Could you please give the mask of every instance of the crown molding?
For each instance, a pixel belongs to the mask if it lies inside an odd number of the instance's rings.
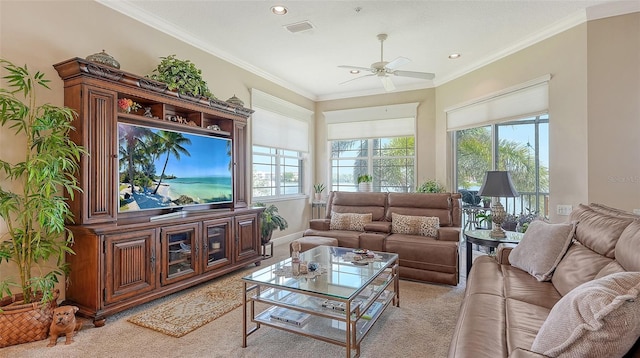
[[[294,92],[313,101],[317,100],[316,95],[298,87],[226,52],[202,41],[188,32],[167,22],[167,21],[149,13],[143,9],[130,2],[125,0],[121,1],[96,0],[96,2],[155,29],[230,63],[256,75]]]

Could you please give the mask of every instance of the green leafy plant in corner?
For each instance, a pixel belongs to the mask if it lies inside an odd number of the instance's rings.
[[[256,203],[255,205],[259,207],[265,207],[265,210],[262,212],[261,217],[260,225],[261,239],[264,244],[270,241],[274,230],[284,230],[288,227],[288,223],[285,218],[281,216],[278,212],[278,208],[272,204],[267,206],[263,203]]]
[[[66,273],[65,254],[73,254],[71,247],[73,236],[65,227],[65,221],[72,222],[72,214],[63,191],[73,198],[73,193],[80,190],[74,174],[78,169],[78,163],[85,150],[70,139],[69,134],[74,129],[72,124],[75,114],[71,109],[48,104],[38,105],[36,98],[36,87],[49,88],[43,74],[39,71],[33,74],[25,67],[19,67],[1,58],[0,64],[9,74],[5,76],[9,89],[0,88],[0,125],[9,127],[24,145],[23,148],[13,148],[24,153],[24,158],[15,164],[0,159],[0,211],[0,215],[8,231],[0,233],[0,263],[12,263],[16,265],[19,273],[19,283],[5,277],[0,283],[0,296],[12,295],[11,288],[18,286],[22,291],[25,303],[35,302],[37,293],[42,293],[42,302],[48,302],[54,298],[53,294],[58,278]],[[55,266],[50,266],[52,258],[56,261]]]
[[[317,194],[321,194],[325,189],[326,188],[324,184],[323,183],[319,183],[314,185],[314,192]]]
[[[358,176],[357,181],[358,184],[362,183],[371,182],[373,181],[373,179],[371,175],[367,174],[363,174],[363,175]]]
[[[421,193],[444,193],[446,190],[446,188],[435,180],[426,180],[420,185],[416,188],[416,192]]]
[[[215,98],[208,88],[207,84],[203,79],[201,73],[203,72],[194,65],[190,60],[181,60],[176,58],[176,54],[165,57],[161,57],[161,61],[148,77],[167,84],[169,90],[176,90],[181,94],[196,96],[202,96],[210,98]]]

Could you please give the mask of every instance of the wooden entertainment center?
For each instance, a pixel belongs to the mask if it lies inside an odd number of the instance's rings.
[[[66,255],[70,267],[69,284],[66,290],[66,302],[78,306],[82,315],[93,319],[95,326],[102,326],[109,315],[206,281],[250,264],[260,265],[259,217],[263,208],[252,208],[247,206],[247,120],[253,111],[235,104],[213,99],[185,96],[169,90],[165,84],[80,58],[75,58],[53,65],[64,82],[64,103],[78,113],[72,140],[84,146],[89,154],[82,157],[78,176],[81,189],[70,202],[75,222],[67,226],[74,235],[73,255]],[[201,204],[175,211],[170,208],[126,211],[120,211],[119,144],[118,123],[129,124],[230,139],[233,188],[232,200],[222,204]],[[118,109],[118,99],[129,98],[143,107],[139,111],[125,112]]]

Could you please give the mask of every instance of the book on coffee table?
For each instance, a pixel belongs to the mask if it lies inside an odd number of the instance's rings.
[[[311,315],[307,313],[281,307],[274,307],[270,314],[271,319],[300,326],[304,325]]]

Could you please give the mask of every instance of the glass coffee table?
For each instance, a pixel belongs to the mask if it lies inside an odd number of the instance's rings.
[[[391,253],[368,251],[368,257],[350,248],[319,246],[300,254],[300,259],[312,269],[308,274],[293,275],[291,268],[291,257],[242,278],[245,293],[243,301],[243,340],[242,347],[247,347],[247,337],[264,325],[346,347],[346,356],[351,357],[354,350],[356,357],[360,355],[360,343],[383,312],[391,303],[399,308],[398,254]],[[259,313],[255,303],[261,303]]]

